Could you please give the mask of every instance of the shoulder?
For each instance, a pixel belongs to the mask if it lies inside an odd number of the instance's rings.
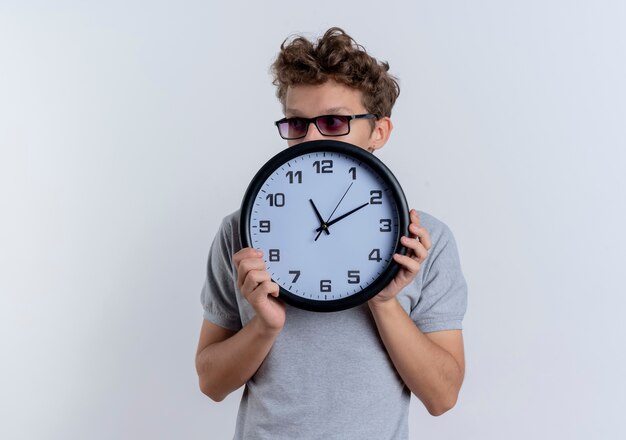
[[[239,227],[240,209],[229,214],[222,218],[218,231],[216,235],[216,240],[221,244],[220,248],[225,252],[231,255],[241,248],[240,231]]]
[[[450,240],[454,240],[452,232],[448,226],[444,222],[432,215],[423,211],[417,210],[419,217],[421,226],[425,227],[429,233],[434,247],[438,244],[443,244]]]
[[[429,232],[431,239],[432,245],[416,279],[416,283],[419,294],[417,300],[413,302],[410,315],[414,321],[422,331],[427,333],[446,330],[462,330],[462,322],[467,306],[467,284],[461,268],[459,254],[454,237],[448,225],[430,214],[418,211],[421,223]]]
[[[227,215],[222,219],[220,228],[232,234],[235,233],[239,236],[240,209],[239,209]]]
[[[418,210],[421,225],[428,230],[431,240],[432,245],[427,258],[423,265],[422,276],[427,279],[437,274],[440,270],[444,270],[450,274],[454,272],[460,273],[460,263],[459,254],[455,238],[451,230],[447,224],[430,214]]]

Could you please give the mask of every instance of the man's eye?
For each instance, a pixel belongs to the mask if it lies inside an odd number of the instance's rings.
[[[323,123],[326,127],[330,128],[334,128],[338,126],[342,125],[342,120],[339,118],[331,116],[324,118]]]
[[[294,128],[295,129],[300,129],[304,127],[305,126],[305,122],[303,120],[294,118],[295,119],[290,119],[289,122],[290,127]]]

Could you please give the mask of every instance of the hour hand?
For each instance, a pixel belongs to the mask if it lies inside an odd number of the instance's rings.
[[[317,230],[318,232],[324,230],[328,236],[330,233],[327,225],[324,221],[321,215],[315,205],[311,198],[309,200],[311,204],[320,223],[320,228]]]

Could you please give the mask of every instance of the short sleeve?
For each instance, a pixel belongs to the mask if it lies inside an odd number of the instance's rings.
[[[236,331],[242,328],[242,324],[237,301],[237,295],[235,273],[232,260],[232,256],[235,251],[234,242],[237,238],[233,223],[232,215],[223,220],[210,248],[208,257],[206,275],[201,294],[201,301],[204,319],[229,330]]]
[[[411,318],[424,333],[446,330],[462,330],[462,322],[467,306],[467,285],[461,270],[460,260],[455,240],[449,228],[441,222],[438,236],[433,241],[433,245],[425,262],[420,299],[410,313]],[[435,238],[432,233],[430,238]]]

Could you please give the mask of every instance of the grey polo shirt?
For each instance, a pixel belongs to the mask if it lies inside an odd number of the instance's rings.
[[[407,439],[410,392],[397,373],[379,336],[369,308],[366,304],[347,310],[329,313],[308,312],[286,305],[286,323],[265,360],[252,378],[246,384],[238,414],[234,439],[340,439],[344,440],[355,439]],[[467,288],[461,269],[454,237],[446,225],[424,212],[419,212],[421,223],[429,231],[433,245],[415,280],[398,294],[400,304],[422,332],[431,332],[461,328],[467,304]],[[239,331],[254,315],[254,311],[237,288],[237,275],[231,256],[241,249],[238,211],[224,218],[210,249],[205,282],[201,294],[204,319],[229,330]]]

